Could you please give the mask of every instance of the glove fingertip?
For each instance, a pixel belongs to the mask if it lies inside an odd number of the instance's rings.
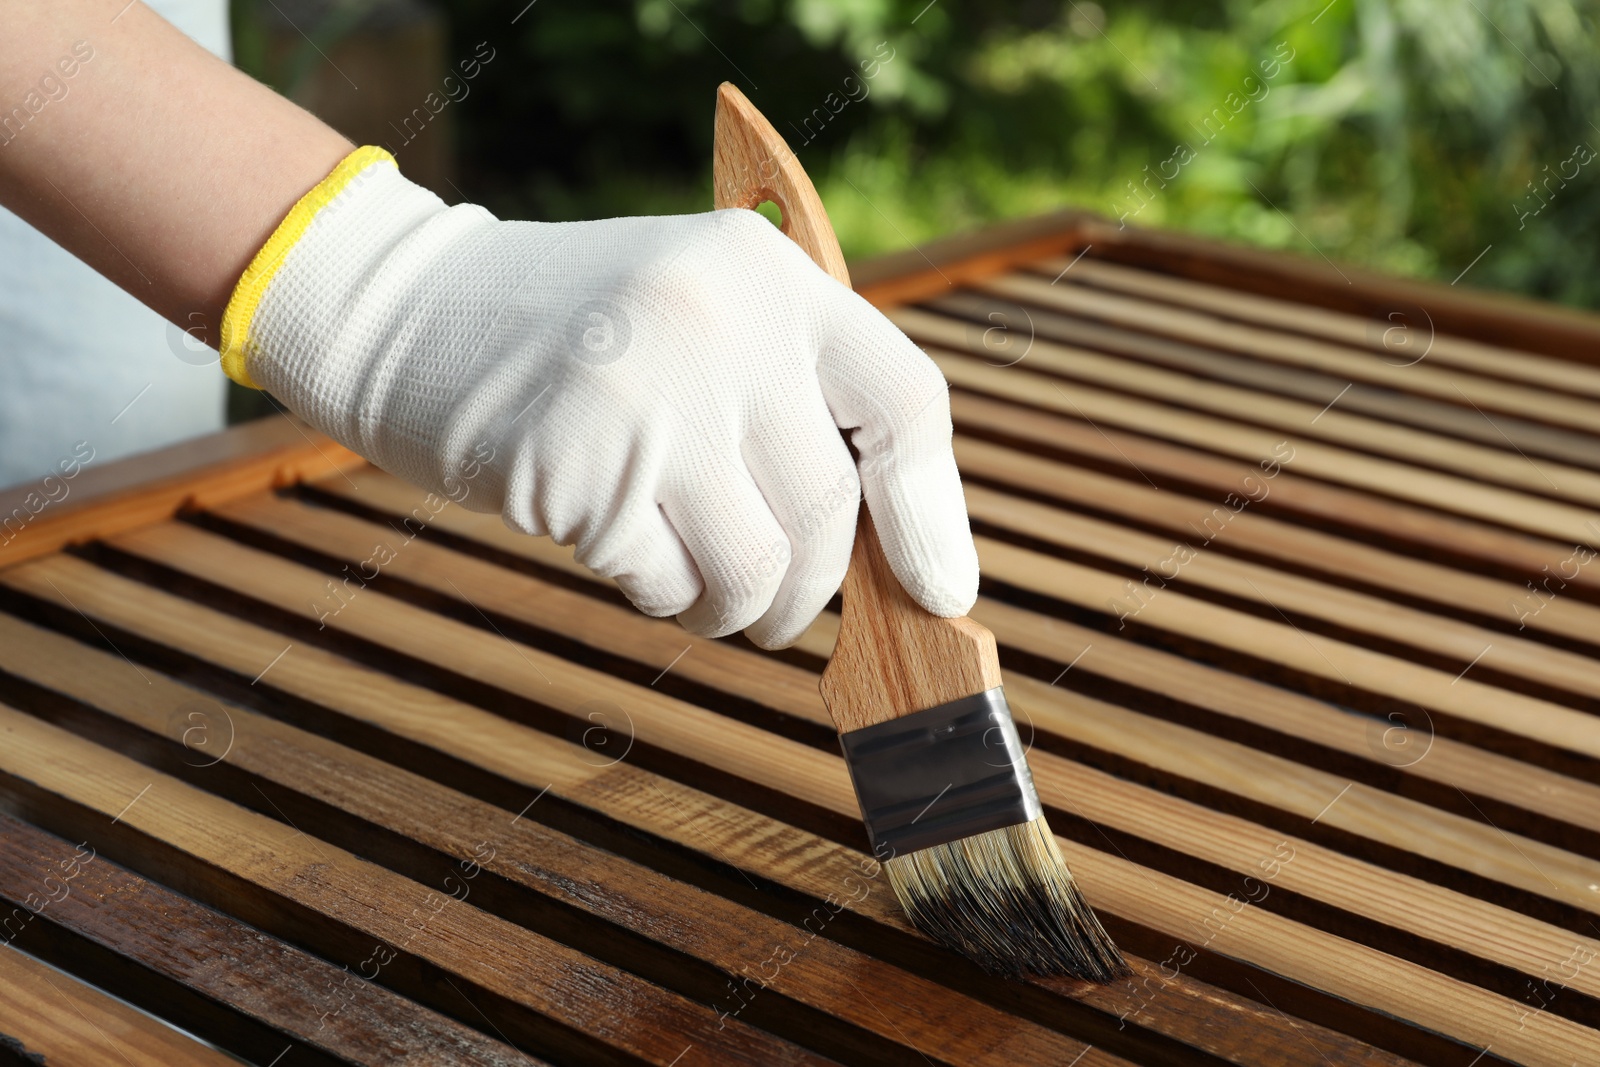
[[[967,615],[975,604],[978,592],[978,576],[975,555],[968,573],[951,574],[949,567],[943,568],[945,572],[936,576],[922,575],[906,588],[909,594],[926,610],[939,617],[952,618]],[[964,566],[955,569],[965,571]]]
[[[791,647],[799,640],[815,621],[814,617],[803,622],[791,622],[786,625],[779,625],[760,620],[745,629],[745,635],[762,650],[775,651]]]
[[[900,510],[881,500],[882,519],[875,523],[882,549],[893,572],[909,595],[923,608],[936,616],[950,618],[966,615],[976,602],[979,588],[979,563],[958,484],[952,477],[954,489],[942,503],[919,494],[889,493],[889,499],[901,501],[918,500],[925,506]]]

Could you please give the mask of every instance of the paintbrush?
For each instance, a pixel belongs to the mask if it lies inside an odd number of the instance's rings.
[[[1126,964],[1078,889],[1042,813],[1022,745],[1002,690],[994,635],[969,618],[942,619],[921,608],[903,589],[883,554],[868,511],[863,505],[842,596],[843,609],[837,644],[820,683],[823,697],[839,735],[871,843],[904,910],[918,929],[996,973],[1066,975],[1104,982],[1127,972]],[[726,82],[719,88],[714,141],[715,206],[753,208],[769,200],[782,212],[781,228],[833,277],[849,286],[843,255],[815,189],[782,138],[736,87]]]

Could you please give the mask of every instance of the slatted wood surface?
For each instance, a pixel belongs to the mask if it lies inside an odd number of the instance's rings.
[[[160,469],[0,550],[0,915],[0,1062],[223,1063],[208,1041],[253,1064],[1145,1064],[1600,1064],[1600,668],[1600,367],[1573,357],[1585,323],[1564,314],[1525,351],[1351,312],[1337,277],[1278,298],[1254,275],[1138,248],[1117,253],[1064,229],[876,278],[864,286],[946,372],[985,584],[974,617],[996,633],[1043,803],[1069,862],[1136,972],[1113,986],[995,980],[925,942],[905,923],[873,862],[816,683],[838,621],[830,611],[794,650],[764,654],[739,638],[708,642],[640,614],[563,550],[421,493],[298,428],[192,474]],[[1440,318],[1504,337],[1440,292]]]

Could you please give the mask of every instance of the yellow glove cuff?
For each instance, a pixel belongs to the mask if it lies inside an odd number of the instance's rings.
[[[250,327],[261,300],[274,277],[317,213],[343,191],[353,178],[371,165],[381,162],[396,165],[390,152],[374,146],[365,146],[356,149],[344,158],[325,179],[300,198],[255,256],[236,284],[223,316],[219,349],[222,370],[235,382],[252,389],[261,388],[249,375],[246,363],[251,348]]]

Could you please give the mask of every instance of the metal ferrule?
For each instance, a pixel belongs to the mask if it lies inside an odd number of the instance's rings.
[[[1041,809],[1022,745],[1001,688],[997,688],[841,735],[844,752],[875,854],[885,859],[1038,818]]]

